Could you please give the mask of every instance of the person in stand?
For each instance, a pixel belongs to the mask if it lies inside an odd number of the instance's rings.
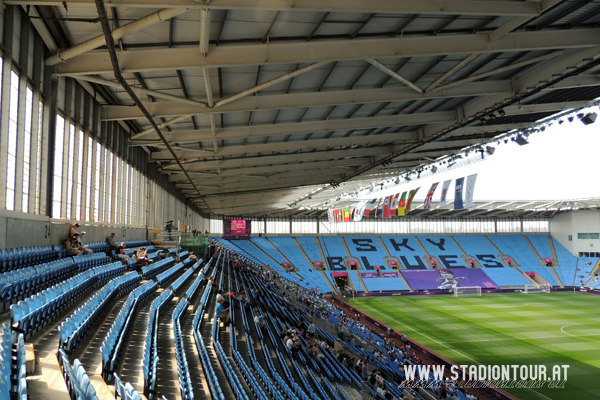
[[[117,247],[115,251],[117,259],[118,258],[126,262],[130,258],[128,254],[126,254],[125,250],[129,250],[124,246],[126,246],[124,242],[121,242],[119,246]]]
[[[79,256],[83,254],[84,253],[80,250],[75,236],[71,236],[65,243],[65,246],[67,250],[66,255],[69,256]]]
[[[255,317],[254,320],[256,324],[260,327],[263,332],[265,331],[267,324],[265,320],[263,315],[257,312]]]
[[[229,307],[225,308],[223,299],[222,299],[217,303],[216,308],[216,316],[222,320],[220,321],[226,322],[224,323],[229,324],[230,320]]]
[[[148,259],[147,251],[145,247],[141,247],[133,253],[133,258],[137,265],[146,266],[150,263]]]
[[[118,246],[114,239],[115,237],[115,233],[113,232],[108,236],[106,240],[111,249],[116,250],[116,249]]]

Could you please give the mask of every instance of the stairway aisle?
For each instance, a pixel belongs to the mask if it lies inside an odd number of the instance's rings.
[[[67,310],[52,322],[30,338],[25,343],[33,343],[36,359],[36,368],[34,374],[28,374],[27,378],[28,386],[28,395],[30,399],[43,400],[71,400],[56,357],[57,353],[59,336],[58,327],[64,320],[88,300],[99,287],[94,287],[91,291],[77,301]]]
[[[149,317],[149,309],[152,302],[160,293],[156,292],[147,301],[137,312],[135,316],[134,323],[131,329],[129,340],[124,343],[124,354],[121,363],[118,374],[123,382],[129,382],[139,394],[144,392],[144,379],[142,369],[144,343]]]

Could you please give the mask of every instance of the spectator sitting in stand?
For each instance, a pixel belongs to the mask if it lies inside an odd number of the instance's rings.
[[[167,258],[168,256],[168,252],[166,250],[163,249],[159,251],[158,252],[156,257],[158,261],[163,260]]]
[[[265,320],[263,315],[257,312],[255,318],[254,317],[254,322],[264,331],[266,328],[267,324]]]
[[[108,236],[106,240],[108,244],[111,248],[112,250],[116,250],[117,246],[118,248],[118,244],[116,244],[114,240],[115,234],[116,233],[111,233],[110,236]]]
[[[193,250],[191,253],[190,251],[189,257],[192,263],[194,263],[198,261],[198,259],[194,253]]]
[[[141,247],[133,253],[133,258],[137,265],[146,266],[151,262],[148,259],[147,251],[145,247]]]
[[[117,247],[115,251],[117,259],[118,258],[126,262],[130,257],[125,252],[125,250],[127,250],[125,246],[126,246],[124,242],[121,242],[119,246]]]

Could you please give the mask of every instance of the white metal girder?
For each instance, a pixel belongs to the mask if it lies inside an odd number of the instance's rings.
[[[286,187],[304,186],[327,183],[328,183],[344,176],[340,174],[339,175],[315,176],[296,179],[274,179],[266,181],[263,183],[251,182],[226,184],[222,185],[218,188],[209,187],[208,190],[202,190],[202,195],[225,192],[231,192],[249,190],[259,190]],[[180,188],[192,189],[192,185],[180,184],[175,185]]]
[[[600,28],[556,30],[509,33],[490,43],[488,34],[473,34],[405,37],[374,39],[339,40],[286,43],[251,44],[224,46],[214,46],[205,58],[199,51],[192,51],[188,48],[177,48],[138,50],[127,50],[120,53],[120,61],[123,72],[136,72],[211,67],[229,67],[251,65],[293,64],[315,62],[328,62],[342,60],[361,60],[371,58],[379,59],[393,57],[419,57],[460,54],[542,50],[589,47],[599,45]],[[112,65],[106,52],[96,52],[80,55],[66,63],[55,66],[58,75],[97,74],[108,74],[112,72]]]
[[[220,140],[285,135],[331,131],[368,129],[382,127],[403,126],[455,120],[455,114],[451,111],[441,111],[437,112],[412,114],[403,114],[390,116],[333,120],[300,122],[298,123],[276,124],[233,127],[220,129],[215,137],[210,129],[205,129],[185,131],[173,131],[164,133],[165,137],[169,142],[182,143],[216,139]],[[149,139],[157,140],[157,134],[148,133],[142,141],[132,141],[131,145],[153,145],[154,141],[149,143]],[[161,145],[157,141],[156,145]]]
[[[504,35],[524,24],[536,16],[519,16],[514,18],[497,28],[491,33],[489,35],[490,41],[494,41],[498,39]],[[565,0],[543,0],[536,4],[538,4],[540,14],[548,10],[558,4]]]
[[[307,161],[330,160],[370,156],[384,155],[393,150],[394,146],[383,146],[379,147],[362,149],[357,149],[335,150],[323,152],[315,152],[296,154],[254,157],[246,158],[219,160],[215,160],[200,162],[188,163],[184,164],[187,171],[205,171],[217,169],[236,168],[255,166],[302,162]],[[180,171],[179,166],[176,164],[162,167],[162,171]]]
[[[301,1],[279,0],[223,0],[200,2],[196,2],[192,0],[121,0],[109,2],[112,7],[163,8],[185,8],[208,9],[243,10],[265,11],[312,12],[374,13],[381,14],[413,14],[436,15],[521,16],[535,16],[539,14],[540,10],[536,3],[529,2],[507,1],[439,0],[339,0],[305,0]],[[5,0],[4,4],[50,6],[64,6],[60,0]],[[65,2],[68,6],[86,7],[95,7],[94,0],[69,0]]]
[[[218,113],[225,113],[245,111],[255,111],[273,109],[300,108],[337,105],[400,101],[489,95],[501,93],[507,95],[512,92],[512,83],[508,81],[486,81],[469,83],[442,91],[420,95],[411,89],[399,86],[388,86],[378,89],[363,89],[285,94],[269,94],[242,98],[235,102],[218,108]],[[152,103],[152,108],[148,110],[153,117],[173,117],[177,116],[188,117],[195,115],[214,113],[215,111],[207,108],[172,102]],[[103,117],[104,120],[140,119],[144,117],[139,109],[128,106],[106,106]]]

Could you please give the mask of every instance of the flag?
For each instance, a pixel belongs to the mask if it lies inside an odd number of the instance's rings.
[[[359,203],[355,208],[354,213],[354,221],[356,221],[357,222],[362,220],[362,215],[363,217],[368,202],[361,202],[363,203]]]
[[[342,208],[344,207],[340,208],[338,213],[339,217],[339,223],[343,223],[344,221],[344,208]]]
[[[398,193],[392,197],[392,199],[390,207],[390,215],[393,216],[397,215],[398,206],[399,202],[399,198],[400,194]]]
[[[332,210],[330,209],[328,209],[328,220],[329,224],[332,224],[333,220],[332,214]]]
[[[338,218],[338,214],[339,210],[338,209],[334,209],[333,211],[334,223],[338,223],[339,222]]]
[[[348,222],[352,222],[353,220],[353,214],[355,206],[354,205],[350,205],[349,208],[349,217]]]
[[[385,198],[384,203],[382,211],[382,218],[390,218],[390,207],[391,197],[393,196],[388,196],[386,197]]]
[[[373,215],[375,219],[376,218],[380,215],[378,215],[380,207],[381,207],[383,202],[383,198],[379,198],[378,200],[377,198],[377,206]]]
[[[350,208],[348,205],[344,210],[344,222],[350,222]]]
[[[402,216],[405,215],[405,210],[406,198],[407,192],[403,192],[399,202],[397,210],[397,214],[398,216]]]
[[[406,203],[406,212],[409,212],[410,210],[411,204],[416,194],[420,188],[420,187],[410,191],[409,196]]]
[[[447,202],[447,195],[449,187],[451,183],[451,180],[449,180],[444,182],[442,187],[440,201],[440,208],[446,206]]]
[[[464,178],[465,177],[456,179],[455,184],[455,189],[454,208],[455,210],[464,209],[463,198],[463,194]]]
[[[367,205],[365,209],[364,215],[367,216],[371,216],[373,215],[373,211],[376,207],[377,199],[372,199]]]
[[[432,198],[439,184],[439,183],[440,182],[432,184],[432,185],[427,194],[424,204],[424,209],[427,210],[431,208],[431,206]]]
[[[473,206],[474,204],[474,188],[476,181],[477,178],[477,174],[474,174],[467,177],[466,189],[465,198],[465,208],[469,208]]]

